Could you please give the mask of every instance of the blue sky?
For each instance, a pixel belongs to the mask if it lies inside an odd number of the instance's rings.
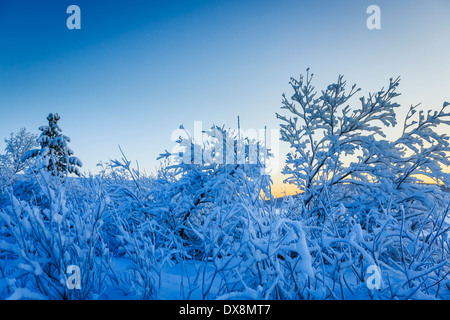
[[[0,137],[5,137],[23,127],[36,134],[49,112],[58,112],[61,116],[60,124],[65,134],[72,138],[71,147],[84,163],[84,169],[94,171],[97,162],[119,157],[119,144],[129,159],[136,160],[148,172],[154,171],[158,154],[172,148],[171,134],[181,123],[190,130],[198,119],[205,127],[215,124],[236,127],[236,119],[239,114],[242,128],[279,128],[274,114],[280,110],[282,92],[289,94],[289,77],[296,77],[310,67],[315,76],[315,85],[319,90],[343,74],[350,84],[357,83],[364,93],[379,90],[391,77],[402,76],[399,91],[403,94],[397,101],[405,107],[421,102],[425,108],[437,108],[446,100],[450,100],[450,2],[445,0],[419,1],[369,1],[362,0],[334,1],[101,1],[70,0],[44,1],[0,0]],[[81,8],[81,30],[68,30],[66,26],[66,8],[73,3]],[[375,4],[381,8],[381,30],[370,30],[366,28],[367,6]],[[287,153],[287,147],[281,144],[281,153]]]

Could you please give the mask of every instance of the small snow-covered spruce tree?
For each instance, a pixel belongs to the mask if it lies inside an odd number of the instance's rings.
[[[68,146],[70,138],[62,134],[62,130],[58,124],[60,117],[57,113],[50,113],[47,118],[48,122],[48,126],[42,126],[38,129],[42,132],[37,141],[42,148],[31,150],[24,155],[22,159],[24,161],[28,159],[37,157],[40,161],[37,161],[38,166],[44,167],[55,176],[62,176],[73,173],[79,176],[81,175],[79,169],[82,165],[82,163],[77,157],[73,156],[73,151]]]
[[[388,87],[368,96],[360,98],[360,107],[350,108],[349,101],[359,90],[354,84],[348,92],[343,76],[339,76],[337,82],[330,85],[318,95],[312,83],[313,74],[307,69],[306,77],[300,76],[299,80],[291,78],[290,84],[294,92],[290,100],[283,93],[282,108],[288,111],[289,115],[276,115],[281,121],[281,140],[288,142],[293,150],[287,155],[286,166],[282,172],[287,175],[286,181],[297,185],[302,191],[302,201],[308,215],[315,211],[319,217],[325,218],[320,212],[326,199],[334,198],[333,202],[338,205],[346,199],[353,199],[359,206],[364,198],[372,208],[374,203],[387,202],[394,196],[398,201],[413,200],[411,196],[415,193],[415,200],[426,202],[424,195],[431,196],[433,191],[422,188],[419,193],[421,177],[428,177],[441,184],[448,184],[450,176],[443,171],[443,165],[449,165],[448,155],[450,151],[449,138],[447,134],[438,134],[437,127],[441,125],[450,125],[448,105],[446,102],[440,111],[429,111],[426,117],[421,111],[417,120],[414,119],[417,105],[411,107],[404,122],[402,136],[396,140],[387,140],[383,128],[397,125],[395,109],[401,106],[392,100],[400,94],[396,92],[400,79],[390,79]],[[334,192],[339,185],[341,192]],[[355,200],[355,190],[359,199]]]

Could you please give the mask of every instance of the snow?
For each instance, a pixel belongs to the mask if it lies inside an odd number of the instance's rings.
[[[40,149],[27,154],[39,159],[23,176],[12,173],[7,165],[0,169],[0,299],[162,299],[167,300],[196,299],[450,299],[450,194],[436,185],[424,185],[416,176],[420,174],[448,184],[449,176],[440,166],[450,164],[446,156],[450,151],[449,137],[437,133],[436,126],[449,125],[447,104],[438,112],[416,112],[415,106],[410,108],[404,123],[404,134],[396,140],[387,140],[380,125],[388,126],[397,125],[395,110],[399,107],[392,99],[396,97],[399,80],[390,80],[388,88],[363,98],[357,108],[348,107],[351,98],[359,90],[346,91],[343,76],[317,97],[308,71],[307,76],[290,82],[294,93],[290,101],[283,95],[283,110],[290,114],[277,116],[281,123],[281,138],[292,146],[284,172],[288,181],[296,184],[304,193],[279,199],[270,198],[272,182],[269,176],[261,174],[265,161],[254,161],[260,156],[266,157],[269,151],[259,142],[241,136],[240,131],[214,126],[204,132],[208,139],[201,143],[186,135],[178,140],[180,153],[161,153],[162,166],[153,177],[144,176],[126,157],[106,163],[97,176],[82,176],[78,170],[82,163],[66,145],[71,140],[60,133],[57,114],[48,116],[49,126],[41,126]],[[54,172],[58,159],[55,148],[65,153],[67,170]],[[380,288],[369,288],[368,284],[371,276],[380,277]],[[81,283],[79,290],[66,285],[72,280]],[[72,179],[70,172],[81,176]],[[342,159],[349,156],[350,164]]]

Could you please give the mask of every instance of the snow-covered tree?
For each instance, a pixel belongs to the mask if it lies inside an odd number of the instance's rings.
[[[9,138],[5,138],[6,147],[5,148],[5,153],[2,157],[1,164],[2,166],[6,166],[10,168],[14,174],[26,170],[29,165],[28,161],[22,161],[23,156],[29,151],[38,146],[37,140],[38,136],[34,134],[27,132],[25,128],[23,128],[17,133],[11,133]]]
[[[294,92],[290,100],[283,94],[282,109],[289,111],[288,115],[277,114],[277,118],[281,120],[281,139],[289,143],[293,151],[287,155],[286,166],[283,173],[287,175],[286,181],[297,185],[303,192],[301,196],[303,205],[313,211],[323,220],[323,199],[330,197],[336,200],[337,206],[345,197],[349,202],[358,198],[356,205],[361,205],[360,200],[366,199],[368,204],[373,207],[374,203],[389,202],[392,195],[401,201],[417,193],[420,182],[426,177],[444,185],[450,182],[449,175],[443,171],[443,165],[450,165],[448,154],[450,150],[449,137],[446,133],[438,134],[437,126],[448,125],[450,115],[447,102],[439,111],[429,112],[426,117],[420,111],[418,119],[413,119],[416,112],[416,107],[411,107],[405,120],[401,137],[393,141],[386,138],[385,127],[394,127],[397,123],[396,109],[401,106],[392,100],[400,94],[396,92],[400,79],[390,79],[388,87],[368,96],[359,98],[359,106],[349,107],[352,103],[351,98],[361,90],[354,85],[348,91],[343,76],[339,76],[337,82],[330,85],[318,94],[311,82],[313,77],[308,68],[306,77],[300,76],[299,80],[291,78],[290,84]],[[422,189],[416,196],[425,202],[424,196],[430,195],[431,189]]]
[[[38,157],[40,166],[44,167],[54,175],[61,176],[72,173],[81,176],[79,168],[82,167],[82,163],[77,157],[73,156],[73,151],[68,146],[70,138],[62,134],[62,130],[58,124],[60,117],[56,112],[56,114],[50,113],[47,118],[48,122],[48,126],[42,126],[38,129],[42,132],[37,141],[41,148],[31,150],[23,156],[22,160],[26,160],[31,158]]]
[[[396,110],[401,106],[392,100],[400,94],[396,92],[400,79],[390,79],[388,87],[359,100],[359,106],[350,107],[352,97],[360,90],[353,86],[348,92],[342,76],[319,94],[312,85],[312,76],[307,69],[307,76],[290,82],[294,92],[290,100],[283,95],[283,109],[288,110],[289,115],[280,115],[282,140],[290,144],[292,151],[287,156],[286,167],[283,172],[287,176],[286,181],[296,184],[303,192],[295,198],[289,199],[281,209],[281,214],[289,219],[300,220],[305,231],[314,275],[306,284],[297,282],[295,274],[288,274],[302,292],[302,297],[309,299],[344,299],[354,297],[372,299],[445,299],[450,291],[449,272],[448,229],[449,195],[441,191],[440,185],[448,185],[450,181],[444,167],[450,165],[448,158],[450,151],[448,131],[450,113],[446,102],[438,111],[417,112],[417,106],[412,106],[406,116],[398,138],[385,136],[386,128],[397,125]],[[376,268],[383,282],[376,291],[367,284],[368,268]]]
[[[224,127],[212,126],[211,129],[205,131],[202,141],[197,141],[188,134],[176,140],[182,151],[176,154],[167,153],[160,155],[159,159],[172,159],[172,164],[166,167],[157,182],[161,185],[161,189],[156,188],[152,194],[155,199],[160,199],[153,208],[155,213],[162,214],[183,239],[198,239],[194,230],[203,223],[216,206],[233,206],[234,202],[238,197],[247,196],[256,202],[258,198],[271,197],[270,190],[270,177],[264,174],[265,160],[270,155],[263,142],[242,137],[237,130],[225,129]],[[259,183],[250,187],[249,181],[258,181]]]

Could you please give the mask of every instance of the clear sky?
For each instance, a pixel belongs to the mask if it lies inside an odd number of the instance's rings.
[[[0,137],[5,137],[23,127],[37,134],[39,126],[45,124],[48,112],[59,112],[61,129],[72,139],[70,146],[83,162],[85,171],[94,171],[97,162],[119,157],[119,144],[129,159],[137,161],[149,173],[156,169],[158,154],[172,148],[171,134],[181,124],[192,130],[195,121],[203,121],[204,128],[213,124],[236,128],[236,119],[239,114],[242,128],[278,128],[279,124],[274,114],[280,110],[282,92],[290,93],[288,81],[291,76],[297,77],[309,67],[315,75],[315,85],[319,90],[343,74],[350,84],[357,83],[364,93],[376,91],[388,83],[390,77],[402,76],[399,101],[405,109],[411,104],[422,103],[424,108],[437,108],[450,99],[450,0],[418,1],[367,1],[363,0],[297,1],[114,1],[60,0],[48,1],[0,0]],[[367,6],[377,4],[381,10],[381,30],[369,30],[366,26]],[[66,28],[67,7],[74,4],[81,8],[81,30],[70,30]],[[280,175],[275,175],[276,190],[281,190]],[[280,152],[284,155],[289,148],[281,143]]]

